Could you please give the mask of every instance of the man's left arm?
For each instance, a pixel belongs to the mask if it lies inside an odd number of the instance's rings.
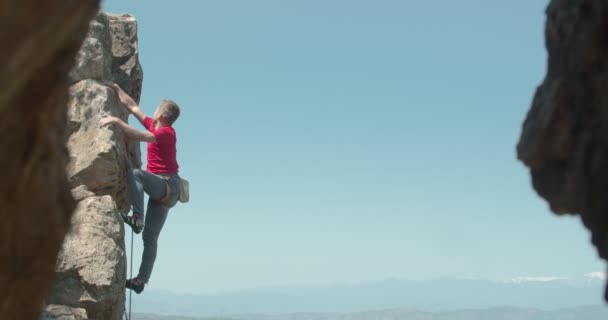
[[[121,128],[127,137],[132,140],[154,143],[156,142],[156,138],[151,132],[147,131],[142,131],[138,130],[126,123],[120,119],[115,117],[107,117],[100,120],[100,125],[104,125],[114,123]]]

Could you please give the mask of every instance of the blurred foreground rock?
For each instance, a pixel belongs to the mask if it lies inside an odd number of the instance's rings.
[[[530,170],[533,187],[549,204],[552,211],[557,214],[579,214],[583,223],[591,232],[591,241],[603,259],[608,259],[608,71],[607,67],[608,57],[608,1],[598,0],[552,0],[547,8],[545,33],[548,56],[548,68],[546,77],[537,90],[523,127],[517,150],[518,157]]]

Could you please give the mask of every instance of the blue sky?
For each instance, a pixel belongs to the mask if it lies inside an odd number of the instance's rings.
[[[572,277],[604,269],[578,218],[553,216],[531,188],[528,172],[516,159],[515,146],[535,88],[544,77],[546,65],[543,31],[545,1],[416,1],[388,0],[366,1],[341,0],[273,1],[159,1],[105,0],[104,11],[135,14],[139,23],[140,58],[145,72],[141,108],[150,115],[161,98],[173,98],[182,108],[182,116],[176,124],[180,173],[191,181],[191,202],[174,207],[160,238],[159,254],[149,288],[192,293],[287,285],[331,284],[376,281],[388,278],[423,279],[442,277],[478,277],[497,280],[521,276],[549,276]],[[136,238],[135,261],[138,265],[142,239]]]

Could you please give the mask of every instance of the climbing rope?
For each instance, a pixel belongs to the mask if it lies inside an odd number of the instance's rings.
[[[129,279],[133,278],[132,277],[133,271],[133,244],[134,232],[132,228],[131,240],[130,259],[130,272]],[[131,315],[132,297],[132,290],[129,290],[129,320],[131,319]]]
[[[131,240],[130,257],[130,264],[129,279],[133,278],[132,277],[133,263],[133,244],[134,232],[132,228]],[[132,294],[132,290],[129,290],[129,300],[128,315],[127,315],[126,307],[124,311],[126,320],[130,320],[131,318],[132,295]]]

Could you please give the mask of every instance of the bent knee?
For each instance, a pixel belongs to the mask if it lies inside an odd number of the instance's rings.
[[[143,171],[140,169],[137,168],[133,169],[133,174],[136,179],[141,180],[144,176]]]

